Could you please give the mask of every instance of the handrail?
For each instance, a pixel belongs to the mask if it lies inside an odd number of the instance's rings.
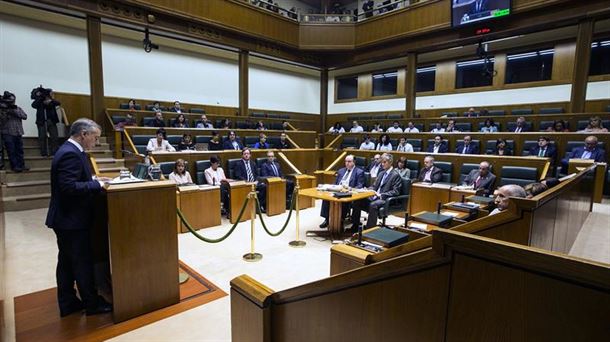
[[[283,161],[291,168],[293,172],[299,175],[302,175],[302,173],[287,157],[284,153],[280,151],[278,154]]]
[[[288,134],[286,134],[286,137],[291,145],[294,147],[292,148],[301,148],[297,143],[292,140]]]
[[[140,155],[132,140],[130,135],[129,130],[126,126],[124,129],[125,136],[127,140],[129,145],[132,149],[135,155],[141,156]]]
[[[332,171],[336,166],[339,163],[346,157],[347,153],[348,152],[344,151],[323,171]]]
[[[96,160],[92,155],[88,153],[89,161],[91,166],[93,170],[93,174],[97,176],[100,176],[101,173],[100,172],[99,167]]]
[[[344,135],[340,134],[334,138],[325,148],[333,148],[333,145],[338,141],[344,137],[342,136]]]

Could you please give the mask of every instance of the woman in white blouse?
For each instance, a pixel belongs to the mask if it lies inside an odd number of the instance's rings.
[[[392,145],[388,134],[384,134],[380,136],[376,149],[378,151],[392,151]]]
[[[189,172],[186,169],[186,162],[182,159],[178,159],[175,164],[174,171],[169,175],[169,179],[173,181],[179,185],[188,184],[192,184],[193,182]]]
[[[150,139],[147,145],[147,152],[160,151],[175,152],[175,148],[165,139],[165,130],[159,128],[156,132],[156,137]]]
[[[222,204],[221,213],[226,213],[227,214],[230,212],[229,207],[230,203],[229,198],[229,187],[227,179],[223,170],[220,166],[220,159],[213,155],[210,159],[211,166],[204,171],[205,178],[207,183],[211,185],[220,185],[221,195],[221,202]]]
[[[403,137],[401,137],[397,146],[396,152],[414,152],[413,147],[410,143],[407,143],[405,138]]]

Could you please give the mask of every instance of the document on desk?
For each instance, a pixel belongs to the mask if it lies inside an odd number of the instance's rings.
[[[441,211],[441,214],[444,215],[448,216],[455,217],[459,215],[459,213],[452,212],[448,211]]]
[[[427,227],[429,225],[422,223],[412,222],[407,225],[411,228],[414,228],[422,230],[428,230]]]

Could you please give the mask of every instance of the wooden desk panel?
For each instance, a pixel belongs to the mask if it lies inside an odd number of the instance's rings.
[[[314,188],[317,186],[316,178],[312,176],[306,175],[297,175],[293,178],[295,178],[295,187],[297,180],[301,189]],[[299,195],[299,210],[303,209],[310,208],[315,206],[315,198],[310,197],[301,195]]]
[[[185,217],[194,229],[199,229],[217,226],[221,224],[220,205],[220,186],[212,186],[201,188],[197,185],[192,187],[179,187],[179,205]],[[180,233],[189,232],[184,224],[180,224]]]
[[[411,194],[409,200],[409,215],[423,211],[436,211],[438,203],[445,203],[450,202],[450,187],[441,187],[426,185],[419,183],[414,183],[411,188]]]
[[[267,186],[266,197],[266,210],[268,216],[272,216],[284,213],[286,210],[286,181],[278,177],[271,177],[266,179]]]
[[[238,182],[237,185],[234,181],[233,183],[229,183],[230,187],[230,191],[229,195],[230,199],[230,222],[233,224],[237,222],[237,218],[244,202],[252,188],[252,183],[246,183]],[[249,220],[251,216],[252,204],[249,202],[239,222],[243,222]]]
[[[108,225],[113,293],[114,321],[119,322],[159,309],[175,304],[179,302],[178,264],[178,244],[176,230],[176,187],[174,182],[167,181],[141,183],[110,186],[107,191],[108,211]]]

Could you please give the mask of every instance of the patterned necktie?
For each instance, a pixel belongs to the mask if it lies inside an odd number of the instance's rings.
[[[279,174],[277,169],[273,163],[272,162],[271,166],[273,170],[274,175],[277,177],[279,177]]]
[[[245,163],[247,174],[248,182],[253,182],[254,180],[253,174],[251,169],[250,167],[250,163],[247,161],[245,161]]]

